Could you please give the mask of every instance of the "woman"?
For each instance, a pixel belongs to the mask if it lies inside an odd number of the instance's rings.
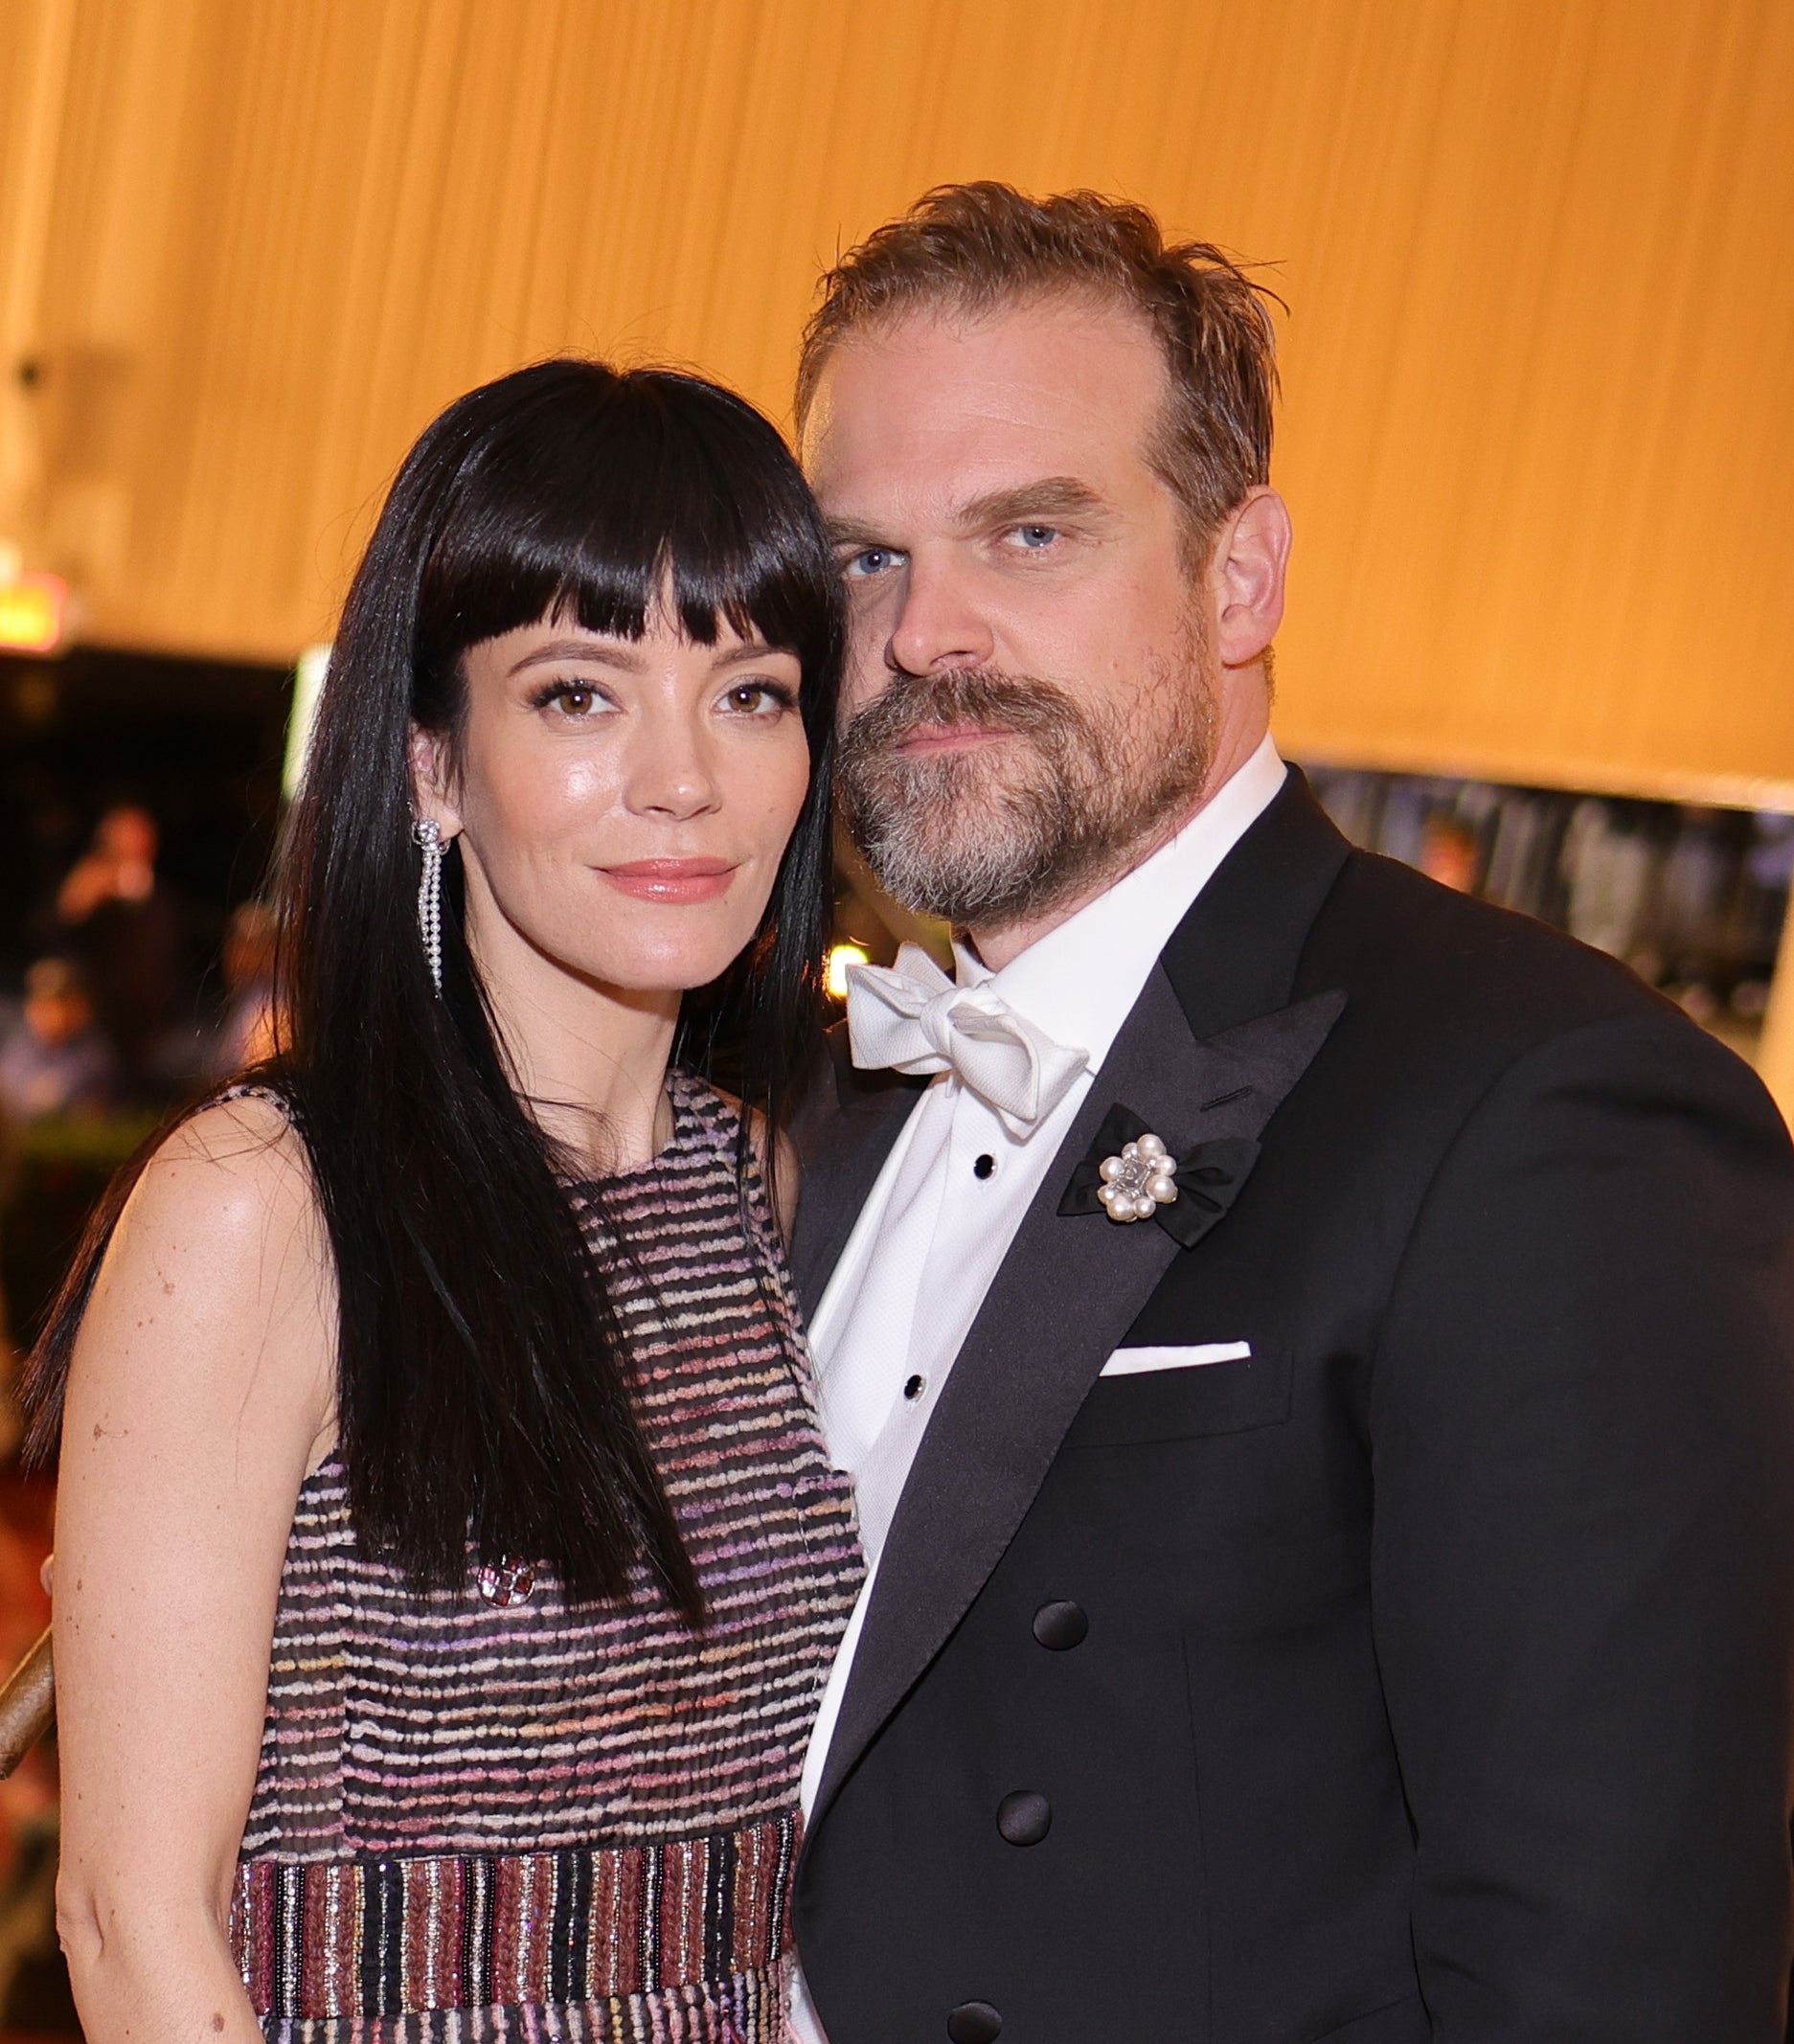
[[[350,594],[283,867],[286,1044],[269,1066],[170,1133],[96,1226],[36,1359],[39,1438],[60,1423],[57,1643],[65,1808],[61,1929],[89,2044],[199,2038],[774,2038],[783,2034],[787,1878],[808,1719],[858,1583],[851,1501],[821,1448],[772,1211],[773,1161],[708,1075],[732,1044],[731,1082],[775,1126],[806,1054],[829,869],[828,762],[840,639],[837,577],[814,508],[774,430],[739,399],[690,376],[562,360],[506,376],[450,406],[403,465]]]

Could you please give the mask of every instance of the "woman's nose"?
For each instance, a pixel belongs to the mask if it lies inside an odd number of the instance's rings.
[[[655,720],[643,730],[631,755],[624,796],[631,812],[681,821],[705,813],[717,806],[717,782],[704,738],[678,719]]]

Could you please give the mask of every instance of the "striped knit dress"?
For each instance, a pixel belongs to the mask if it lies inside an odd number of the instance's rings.
[[[356,1549],[341,1464],[330,1458],[302,1486],[279,1597],[262,1755],[240,1858],[232,1920],[233,1946],[266,2037],[287,2044],[466,2044],[500,2038],[779,2044],[785,2028],[789,1880],[798,1838],[797,1788],[811,1719],[862,1577],[850,1489],[823,1447],[781,1247],[758,1179],[744,1218],[734,1171],[735,1113],[701,1080],[672,1074],[673,1141],[652,1162],[573,1194],[593,1245],[626,1239],[630,1254],[604,1260],[635,1365],[647,1432],[708,1601],[710,1625],[694,1637],[640,1568],[625,1602],[569,1606],[553,1578],[521,1561],[479,1573],[461,1593],[421,1594]]]

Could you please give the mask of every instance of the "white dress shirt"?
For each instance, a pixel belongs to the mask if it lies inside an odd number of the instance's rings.
[[[854,1476],[867,1577],[826,1686],[802,1781],[803,1810],[812,1806],[897,1503],[944,1382],[1022,1220],[1163,948],[1209,878],[1280,789],[1287,771],[1268,737],[1184,829],[1126,875],[993,974],[965,946],[954,947],[961,985],[988,983],[1011,1009],[1065,1047],[1082,1049],[1086,1066],[1054,1110],[1020,1140],[949,1071],[939,1074],[911,1112],[881,1170],[819,1305],[810,1330],[823,1424],[833,1463]],[[794,1983],[793,2030],[801,2044],[828,2044],[799,1974]]]

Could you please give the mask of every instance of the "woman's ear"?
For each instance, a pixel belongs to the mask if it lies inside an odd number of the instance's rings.
[[[452,796],[453,780],[447,740],[442,734],[432,733],[414,723],[410,729],[409,751],[414,808],[419,821],[433,820],[438,824],[444,841],[451,840],[465,828]]]

